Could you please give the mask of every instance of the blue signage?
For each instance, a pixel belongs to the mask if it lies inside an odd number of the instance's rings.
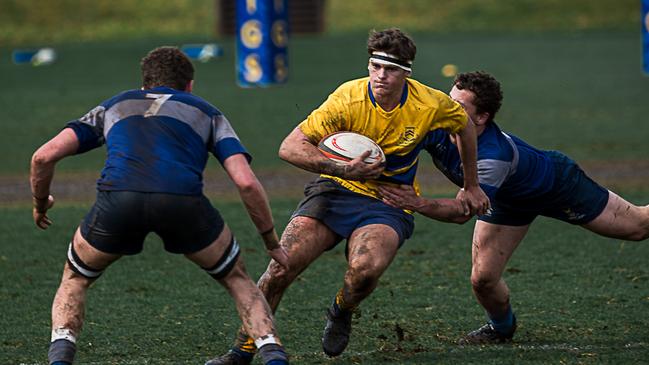
[[[237,58],[236,63],[238,84],[243,87],[266,86],[287,82],[288,74],[288,17],[287,0],[237,0],[236,6],[237,28]]]

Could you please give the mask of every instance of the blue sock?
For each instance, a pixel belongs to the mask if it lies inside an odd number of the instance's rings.
[[[246,359],[251,359],[255,356],[253,355],[255,354],[240,350],[239,348],[234,347],[230,350],[234,352],[235,352],[243,358]]]
[[[286,353],[284,349],[281,345],[275,343],[263,345],[259,350],[259,354],[263,363],[266,365],[288,365],[288,358]]]
[[[287,361],[281,360],[272,360],[266,364],[264,365],[288,365],[289,363]]]
[[[512,332],[515,321],[515,317],[512,310],[511,305],[508,305],[507,311],[503,315],[495,316],[489,315],[490,321],[494,329],[498,332],[504,334],[508,334]]]
[[[66,339],[58,339],[50,343],[48,353],[48,360],[51,365],[72,365],[76,351],[76,344]]]

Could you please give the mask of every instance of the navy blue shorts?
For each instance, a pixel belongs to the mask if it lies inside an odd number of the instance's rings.
[[[608,190],[595,182],[572,160],[560,152],[550,150],[549,154],[554,164],[555,170],[555,179],[553,187],[549,192],[532,200],[510,201],[504,201],[500,199],[491,202],[491,211],[486,215],[480,216],[479,220],[490,223],[502,225],[521,226],[530,224],[539,215],[557,219],[576,225],[583,225],[598,217],[607,205],[609,194]]]
[[[320,221],[340,237],[335,244],[344,238],[349,238],[355,229],[372,224],[383,224],[391,227],[398,233],[400,246],[411,236],[414,229],[414,217],[400,209],[388,206],[378,199],[350,191],[332,180],[324,178],[319,178],[305,186],[305,197],[299,204],[292,217],[301,216],[311,217]]]
[[[103,252],[127,255],[137,254],[142,251],[145,238],[150,232],[156,233],[163,241],[165,250],[172,253],[189,254],[203,249],[216,240],[224,228],[224,222],[219,213],[205,196],[189,196],[159,193],[149,193],[122,191],[98,191],[96,202],[84,219],[80,226],[81,234],[93,247]]]

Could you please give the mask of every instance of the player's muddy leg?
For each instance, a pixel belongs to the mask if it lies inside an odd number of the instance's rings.
[[[72,364],[76,351],[76,340],[82,329],[85,311],[86,292],[91,283],[95,281],[109,265],[120,257],[120,255],[107,254],[92,247],[81,235],[78,228],[68,249],[67,259],[60,284],[53,301],[52,310],[52,331],[51,342],[48,354],[50,364]]]
[[[329,356],[337,356],[341,354],[348,344],[351,331],[351,321],[353,312],[364,298],[370,295],[377,285],[380,277],[387,268],[394,258],[399,246],[399,237],[392,227],[381,224],[373,224],[359,228],[353,232],[348,243],[348,268],[345,276],[343,288],[340,289],[327,313],[327,322],[322,338],[323,351]]]
[[[502,276],[506,264],[517,247],[529,229],[529,225],[519,226],[509,226],[492,224],[482,221],[477,221],[474,231],[472,251],[472,265],[471,282],[473,291],[476,298],[486,311],[489,318],[489,323],[470,333],[460,340],[461,344],[502,342],[512,339],[516,327],[516,321],[509,300],[509,289]]]
[[[233,299],[237,310],[246,331],[252,335],[258,345],[263,348],[265,357],[271,357],[279,364],[288,364],[287,356],[279,340],[271,312],[262,294],[246,272],[243,261],[240,257],[240,246],[226,225],[218,238],[207,247],[197,252],[185,256],[200,266],[205,270],[222,285],[223,285]],[[250,355],[250,359],[240,358],[225,359],[233,361],[224,364],[248,364],[253,359]],[[206,364],[223,364],[220,357],[207,362]]]
[[[335,243],[336,236],[332,231],[319,221],[312,218],[299,216],[292,219],[283,232],[280,243],[286,250],[289,258],[289,269],[284,268],[274,261],[270,262],[267,268],[258,281],[258,285],[274,312],[277,308],[285,291],[294,280],[301,273],[315,260]]]
[[[607,204],[602,213],[592,221],[583,225],[584,228],[604,236],[634,241],[641,241],[649,238],[649,206],[637,206],[627,201],[616,194],[609,191],[609,196]]]
[[[307,217],[298,216],[291,220],[284,231],[281,238],[280,243],[286,250],[289,258],[289,268],[285,269],[277,263],[271,260],[266,271],[261,277],[257,285],[270,305],[272,312],[276,310],[284,292],[297,276],[328,248],[332,246],[336,239],[335,234],[317,220]],[[258,349],[253,336],[249,336],[245,324],[238,331],[234,347],[227,353],[209,362],[210,365],[226,365],[249,364]]]

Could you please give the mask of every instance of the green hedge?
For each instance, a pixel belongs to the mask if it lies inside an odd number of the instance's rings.
[[[639,6],[636,0],[609,1],[605,0],[450,0],[376,0],[369,2],[362,0],[325,0],[326,4],[327,31],[333,33],[363,31],[368,29],[398,26],[412,32],[471,32],[476,31],[517,32],[607,30],[634,30],[639,28]],[[116,0],[54,0],[50,1],[34,0],[0,0],[0,44],[11,45],[35,45],[79,41],[176,36],[191,36],[212,37],[216,35],[217,0],[152,0],[144,1]]]

